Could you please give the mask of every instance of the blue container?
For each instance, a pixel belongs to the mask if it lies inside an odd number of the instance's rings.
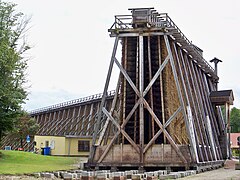
[[[43,149],[43,154],[46,155],[51,155],[50,151],[51,153],[51,151],[50,147],[46,147],[44,148]]]

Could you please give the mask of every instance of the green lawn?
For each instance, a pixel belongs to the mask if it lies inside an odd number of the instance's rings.
[[[61,170],[74,169],[73,163],[74,164],[76,164],[80,159],[81,158],[71,157],[66,157],[46,156],[40,155],[28,152],[16,151],[8,151],[0,150],[0,174],[26,174],[35,172],[50,171]]]

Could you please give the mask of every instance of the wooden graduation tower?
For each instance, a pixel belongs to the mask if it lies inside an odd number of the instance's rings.
[[[115,37],[115,41],[102,99],[93,137],[93,144],[87,165],[91,167],[138,167],[142,168],[151,167],[182,167],[187,168],[218,165],[223,163],[223,159],[227,157],[227,148],[225,122],[222,117],[219,106],[214,106],[209,96],[210,92],[216,91],[216,82],[218,82],[218,77],[211,66],[206,62],[202,56],[202,50],[190,42],[170,18],[166,13],[159,13],[152,8],[135,8],[130,10],[132,14],[115,16],[115,21],[113,25],[109,30],[111,37]],[[105,107],[105,98],[114,64],[119,68],[120,73],[115,96],[110,107]],[[121,41],[122,53],[121,61],[116,58],[117,48]],[[103,124],[104,116],[107,117]]]

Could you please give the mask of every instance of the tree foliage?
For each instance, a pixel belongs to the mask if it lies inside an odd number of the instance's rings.
[[[231,132],[234,133],[240,132],[240,109],[238,109],[235,107],[234,106],[231,110],[230,116],[230,120]]]
[[[233,107],[230,112],[230,121],[231,133],[235,133],[240,132],[240,109],[239,109],[235,107]],[[224,120],[226,119],[226,117],[225,106],[221,106],[221,108]]]
[[[27,66],[27,59],[23,57],[25,52],[30,48],[26,43],[25,36],[29,19],[24,16],[23,13],[18,13],[15,9],[16,5],[11,3],[5,2],[0,1],[0,143],[2,135],[7,131],[10,130],[14,127],[14,123],[21,114],[21,104],[23,104],[27,96],[27,92],[24,86],[26,81],[25,73]]]
[[[39,126],[34,118],[32,118],[27,114],[29,113],[23,112],[23,114],[18,120],[14,127],[14,129],[12,133],[10,133],[20,140],[20,144],[22,149],[23,147],[23,140],[27,138],[25,137],[28,135],[35,135],[39,127]]]

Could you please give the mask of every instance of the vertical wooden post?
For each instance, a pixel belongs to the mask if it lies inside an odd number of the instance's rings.
[[[149,80],[153,79],[152,78],[152,71],[151,56],[151,47],[150,36],[148,36],[148,61],[149,65],[148,63],[149,69]],[[150,133],[152,131],[151,136],[148,137],[153,137],[155,134],[154,120],[152,116],[151,118],[151,131],[150,130],[149,128]],[[151,91],[149,92],[150,94],[150,106],[153,110],[153,93],[152,88],[148,91]]]
[[[142,164],[143,162],[143,158],[144,140],[144,107],[143,100],[144,82],[144,57],[143,40],[143,36],[141,35],[139,35],[139,85],[140,97],[141,101],[140,102],[139,109],[140,121],[139,119],[140,127],[140,160]]]
[[[229,103],[226,103],[225,106],[226,124],[226,133],[227,139],[226,137],[227,141],[226,143],[227,147],[227,158],[229,159],[231,156],[230,141],[230,107]]]
[[[163,86],[163,78],[162,74],[163,74],[161,70],[160,75],[160,93],[161,101],[162,119],[162,123],[164,127],[166,121],[165,118],[165,114],[164,101]],[[159,63],[159,68],[162,64],[161,49],[161,40],[159,35],[158,37],[158,47]],[[163,135],[163,144],[166,144],[166,137],[167,136]],[[164,145],[163,148],[164,150]]]

